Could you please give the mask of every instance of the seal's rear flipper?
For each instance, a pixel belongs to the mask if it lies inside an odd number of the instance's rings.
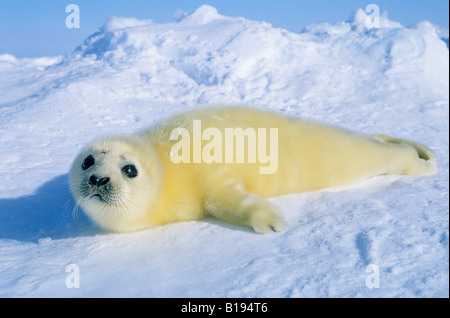
[[[398,144],[404,144],[412,146],[417,152],[417,156],[425,163],[423,170],[421,174],[424,175],[434,174],[437,170],[436,165],[436,157],[432,150],[423,145],[413,141],[391,137],[387,135],[379,134],[373,134],[372,137],[381,142],[387,143]]]

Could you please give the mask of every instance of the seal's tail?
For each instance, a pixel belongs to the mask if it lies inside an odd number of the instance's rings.
[[[423,145],[413,141],[391,137],[386,135],[378,134],[371,135],[380,142],[398,144],[406,144],[412,146],[417,152],[418,158],[424,163],[423,168],[420,174],[423,175],[428,175],[433,174],[437,171],[436,164],[436,157],[432,150]]]

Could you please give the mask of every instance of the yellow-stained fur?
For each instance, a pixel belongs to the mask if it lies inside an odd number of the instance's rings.
[[[178,221],[195,220],[211,215],[233,224],[249,226],[259,233],[283,230],[285,224],[279,212],[265,197],[348,185],[359,180],[382,174],[428,175],[434,173],[436,168],[434,154],[427,148],[417,143],[381,135],[367,136],[330,126],[254,109],[236,107],[222,108],[217,107],[189,112],[171,118],[146,130],[130,136],[106,137],[93,142],[84,149],[75,161],[71,170],[71,187],[73,195],[90,218],[102,228],[115,231],[131,231]],[[273,173],[261,174],[261,163],[174,163],[169,153],[177,140],[171,140],[170,135],[174,129],[182,127],[192,132],[193,120],[201,120],[202,131],[213,126],[223,133],[227,127],[278,129],[277,148],[277,170]],[[138,170],[137,177],[127,178],[121,169],[127,164],[133,164]],[[81,168],[83,161],[89,154],[95,159],[95,164],[85,170]],[[99,179],[108,177],[108,184],[102,188],[90,181]]]

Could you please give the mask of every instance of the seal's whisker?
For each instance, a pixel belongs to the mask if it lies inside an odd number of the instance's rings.
[[[132,218],[135,218],[142,214],[142,209],[136,204],[134,202],[123,196],[121,197],[120,198],[119,203],[125,210],[126,211],[134,217]],[[131,209],[128,205],[128,204],[132,204],[135,209]],[[134,211],[137,210],[137,213]],[[126,201],[128,202],[123,202]]]

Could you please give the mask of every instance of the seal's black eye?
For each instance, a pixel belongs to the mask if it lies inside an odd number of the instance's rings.
[[[138,174],[138,172],[135,166],[133,165],[127,165],[122,168],[123,173],[129,178],[135,178]]]
[[[89,155],[89,156],[85,158],[81,166],[83,170],[86,170],[95,164],[95,160],[93,156],[91,155]]]

